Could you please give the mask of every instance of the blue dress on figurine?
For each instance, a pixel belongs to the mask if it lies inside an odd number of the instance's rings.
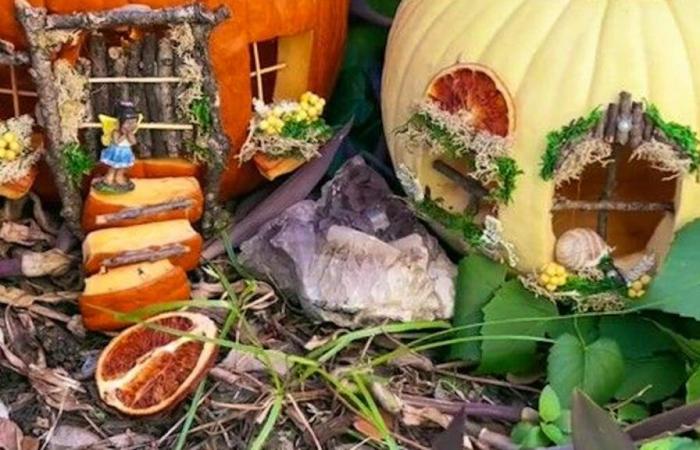
[[[113,143],[106,148],[102,152],[100,161],[111,168],[116,169],[125,169],[133,166],[135,162],[135,158],[132,149],[131,144],[127,138],[123,137],[119,142]]]
[[[103,128],[103,144],[107,147],[101,152],[100,162],[106,165],[108,169],[107,174],[102,178],[94,182],[93,187],[101,192],[117,194],[133,190],[135,186],[133,182],[129,180],[126,174],[127,169],[133,166],[135,162],[135,158],[132,148],[137,142],[135,134],[143,117],[135,109],[133,103],[125,101],[119,103],[117,118],[103,115],[99,115]]]

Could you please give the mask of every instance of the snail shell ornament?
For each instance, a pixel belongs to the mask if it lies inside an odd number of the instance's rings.
[[[555,258],[558,263],[573,271],[578,271],[597,266],[601,260],[610,254],[611,250],[603,238],[594,231],[586,228],[577,228],[566,231],[557,239],[555,250]]]

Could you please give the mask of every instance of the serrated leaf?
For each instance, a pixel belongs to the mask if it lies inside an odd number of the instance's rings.
[[[589,345],[582,342],[571,334],[565,334],[558,339],[551,349],[548,360],[548,381],[557,394],[563,407],[569,407],[572,393],[577,387],[601,405],[612,397],[621,384],[624,376],[624,361],[618,345],[612,340],[604,338],[598,340]]]
[[[519,445],[523,448],[536,448],[548,446],[550,441],[539,426],[525,422],[521,422],[514,427],[511,433],[511,438],[515,444]]]
[[[560,445],[567,443],[569,439],[563,431],[559,429],[556,425],[549,423],[541,423],[540,426],[543,432],[547,437],[550,440],[555,444]]]
[[[540,395],[538,408],[540,417],[544,422],[555,422],[561,415],[561,406],[557,395],[550,385],[545,386],[545,387]]]
[[[685,364],[681,357],[668,353],[645,358],[625,360],[625,376],[623,381],[614,396],[620,400],[634,398],[646,403],[651,403],[665,399],[677,392],[683,384],[686,378]]]
[[[696,220],[682,228],[676,235],[667,257],[659,272],[655,278],[647,294],[638,305],[700,320],[700,302],[688,300],[700,298],[700,279],[697,275],[700,271],[700,220]]]
[[[474,254],[462,259],[459,264],[456,286],[455,306],[452,324],[456,327],[470,325],[481,322],[483,318],[482,308],[493,297],[495,290],[504,283],[507,270],[505,266],[478,254]],[[460,359],[470,362],[478,362],[480,358],[480,351],[479,344],[475,342],[453,344],[448,355],[449,360]],[[479,328],[469,328],[455,333],[455,337],[477,336],[479,332]]]
[[[689,404],[700,400],[700,367],[690,376],[686,383],[686,403]]]
[[[557,312],[556,306],[551,302],[545,299],[537,297],[522,286],[518,280],[512,280],[501,287],[494,295],[493,299],[483,308],[485,324],[482,328],[482,336],[487,337],[511,336],[528,337],[544,337],[546,321],[540,320],[556,316]],[[482,344],[482,357],[479,372],[499,374],[512,373],[523,373],[532,369],[536,361],[536,342],[532,341],[512,339],[489,340],[485,339]]]
[[[619,408],[617,411],[617,416],[620,421],[627,423],[634,423],[649,417],[649,412],[645,406],[635,403],[627,403]]]
[[[609,415],[584,393],[577,389],[573,395],[573,442],[575,450],[636,450],[636,447],[632,441],[617,425]]]

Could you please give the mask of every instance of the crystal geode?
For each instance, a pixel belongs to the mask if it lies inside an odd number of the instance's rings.
[[[289,208],[277,218],[264,225],[255,236],[242,244],[240,258],[243,264],[258,275],[269,278],[285,293],[297,297],[306,311],[316,318],[349,327],[388,320],[399,321],[445,319],[452,316],[456,269],[435,240],[417,220],[404,201],[393,195],[383,178],[365,164],[359,156],[346,163],[333,180],[324,186],[319,200],[305,200]]]

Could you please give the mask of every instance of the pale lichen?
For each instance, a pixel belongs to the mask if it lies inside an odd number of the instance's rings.
[[[54,64],[54,76],[56,84],[58,109],[61,120],[61,142],[64,144],[71,142],[77,142],[79,139],[78,134],[81,124],[86,120],[88,112],[87,104],[89,95],[89,82],[88,77],[80,73],[71,63],[64,59],[59,59]]]

